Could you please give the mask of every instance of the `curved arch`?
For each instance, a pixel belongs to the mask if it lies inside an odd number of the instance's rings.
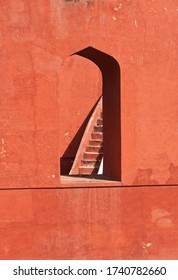
[[[105,53],[90,46],[77,52],[71,55],[78,55],[90,60],[98,66],[102,74],[103,86],[103,134],[104,150],[104,154],[103,175],[114,179],[121,180],[121,121],[120,98],[120,68],[119,64],[116,59],[109,55]]]

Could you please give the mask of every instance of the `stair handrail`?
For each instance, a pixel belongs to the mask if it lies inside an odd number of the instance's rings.
[[[74,175],[79,174],[79,168],[86,146],[89,141],[91,137],[91,133],[94,125],[96,122],[97,118],[99,118],[102,110],[102,106],[103,100],[102,96],[101,96],[90,118],[86,127],[80,143],[74,160],[72,167],[70,171],[69,175]]]

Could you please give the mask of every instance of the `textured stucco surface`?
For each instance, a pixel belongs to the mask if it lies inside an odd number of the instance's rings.
[[[177,61],[178,6],[175,0],[155,0],[151,1],[131,0],[88,1],[40,0],[33,1],[23,0],[0,0],[0,189],[0,258],[39,259],[99,259],[142,258],[169,259],[178,257],[178,223],[177,219],[178,173],[178,113],[177,78],[178,74]],[[59,158],[62,157],[100,95],[102,87],[101,82],[101,74],[96,66],[83,58],[70,55],[89,46],[113,56],[118,61],[121,71],[121,146],[122,152],[121,167],[122,183],[130,187],[115,188],[87,189],[39,190],[30,188],[43,188],[58,187],[60,183],[60,169]],[[72,148],[67,156],[74,156]],[[79,141],[81,134],[79,133],[75,142]],[[133,184],[146,186],[132,187]],[[158,188],[151,185],[161,184]]]

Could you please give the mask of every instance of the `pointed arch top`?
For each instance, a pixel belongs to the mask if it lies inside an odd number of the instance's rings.
[[[88,59],[95,63],[100,69],[102,73],[102,74],[109,69],[107,68],[110,67],[110,71],[116,69],[120,70],[120,67],[118,61],[112,56],[95,48],[91,46],[88,47],[83,49],[79,51],[72,54],[73,55],[78,55]]]

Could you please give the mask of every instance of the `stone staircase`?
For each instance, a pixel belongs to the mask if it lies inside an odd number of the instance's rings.
[[[102,113],[100,113],[100,117],[96,120],[96,123],[93,127],[90,140],[89,141],[87,144],[81,160],[81,163],[79,167],[79,174],[84,175],[97,174],[100,166],[103,155],[103,117]]]

